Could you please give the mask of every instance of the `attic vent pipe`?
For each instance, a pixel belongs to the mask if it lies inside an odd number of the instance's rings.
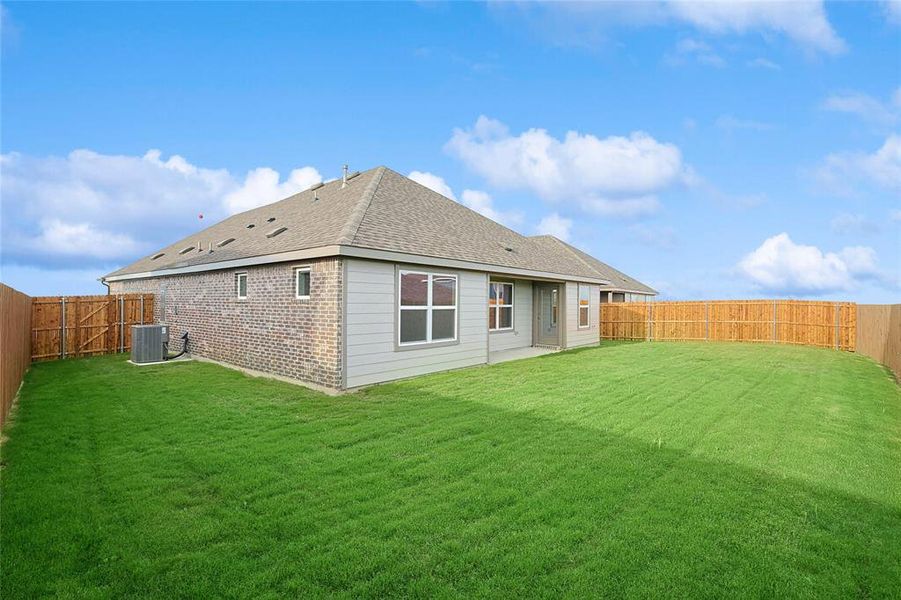
[[[348,174],[349,167],[348,164],[344,164],[343,167],[342,185],[342,189],[346,187],[347,186]]]

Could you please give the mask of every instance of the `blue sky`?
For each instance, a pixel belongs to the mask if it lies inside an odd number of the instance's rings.
[[[844,3],[695,3],[678,1],[619,4],[506,3],[152,4],[4,3],[2,14],[2,182],[2,281],[31,294],[100,293],[96,278],[197,229],[232,212],[279,199],[322,178],[338,177],[343,163],[360,170],[383,164],[415,178],[525,234],[552,232],[660,290],[666,298],[802,297],[897,303],[901,293],[901,5],[896,2]]]

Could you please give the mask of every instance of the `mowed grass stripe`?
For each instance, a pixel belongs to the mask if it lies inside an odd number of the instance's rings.
[[[317,596],[678,596],[891,597],[901,581],[901,394],[884,369],[861,357],[830,351],[756,344],[618,344],[413,379],[337,398],[199,363],[133,368],[118,357],[39,364],[29,374],[19,410],[4,444],[0,535],[3,595],[232,597]]]

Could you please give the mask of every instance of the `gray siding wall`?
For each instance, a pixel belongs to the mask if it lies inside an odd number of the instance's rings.
[[[489,348],[491,352],[532,346],[532,306],[533,302],[532,293],[532,285],[530,281],[522,280],[514,280],[514,294],[513,323],[514,329],[510,331],[489,333]]]
[[[350,388],[433,372],[487,363],[487,305],[488,279],[486,273],[438,269],[437,272],[455,273],[459,274],[459,344],[399,350],[395,347],[397,303],[396,298],[396,265],[392,263],[354,259],[348,259],[346,277],[346,318],[347,332],[346,355],[346,386]],[[401,264],[401,267],[436,272],[435,268]]]
[[[566,310],[564,343],[566,348],[573,348],[591,345],[597,345],[599,341],[599,285],[590,285],[589,302],[590,300],[589,317],[590,328],[578,328],[578,283],[572,282],[567,282],[565,288],[565,304]]]

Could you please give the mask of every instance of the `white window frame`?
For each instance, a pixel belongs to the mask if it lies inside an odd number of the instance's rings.
[[[591,327],[591,294],[589,284],[578,284],[576,301],[577,305],[577,319],[578,329],[586,329]],[[587,289],[588,306],[584,307],[581,304],[582,289]],[[585,325],[582,324],[581,316],[583,307],[586,311],[587,317],[587,321]]]
[[[247,299],[247,293],[249,289],[249,280],[247,272],[237,272],[235,275],[235,288],[236,296],[238,300],[243,300]],[[240,289],[241,290],[240,281],[243,278],[245,282],[245,293],[242,297]]]
[[[489,281],[489,321],[490,319],[490,309],[495,307],[495,316],[494,323],[489,323],[489,332],[497,332],[512,331],[514,327],[515,312],[514,308],[515,298],[515,286],[514,282],[496,281]],[[496,286],[508,285],[511,287],[510,304],[499,304],[491,305],[490,300],[491,286]],[[499,327],[500,319],[500,308],[510,308],[511,318],[509,327]]]
[[[397,276],[397,335],[396,340],[398,347],[422,346],[457,343],[459,335],[458,327],[459,289],[459,277],[455,274],[424,271],[408,269],[399,269]],[[405,310],[418,310],[426,312],[426,339],[422,341],[401,342],[401,313]],[[428,277],[427,290],[427,301],[425,305],[407,306],[402,306],[402,276],[410,274],[420,275]],[[454,337],[432,340],[432,313],[436,310],[454,310]],[[454,278],[454,306],[432,306],[433,281],[435,277],[441,277]]]
[[[294,284],[295,298],[299,300],[310,300],[310,292],[312,288],[312,275],[311,266],[307,265],[302,266],[293,267],[294,279]],[[305,273],[309,274],[309,283],[308,294],[304,295],[300,295],[298,292],[299,285],[300,273]]]

